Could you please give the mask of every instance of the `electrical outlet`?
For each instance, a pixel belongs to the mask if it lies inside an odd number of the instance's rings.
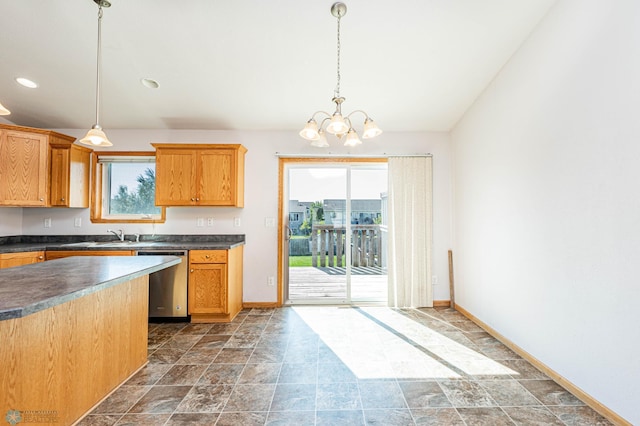
[[[240,227],[241,225],[241,218],[239,217],[235,217],[234,220],[234,226],[236,227]]]
[[[75,218],[74,221],[74,227],[81,227],[82,225],[82,219],[80,218]]]
[[[204,227],[204,218],[197,218],[197,225],[195,226],[200,227]]]
[[[437,275],[433,275],[432,278],[432,285],[438,285],[438,277]]]
[[[271,276],[269,276],[267,280],[267,285],[270,286],[275,286],[275,277]]]
[[[52,222],[51,218],[45,218],[44,221],[44,228],[51,228],[52,224]]]
[[[213,227],[214,222],[214,218],[212,217],[208,217],[207,220],[207,226],[211,227],[212,225]]]

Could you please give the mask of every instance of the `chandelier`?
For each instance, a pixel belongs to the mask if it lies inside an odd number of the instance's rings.
[[[95,123],[85,136],[79,142],[83,144],[95,147],[97,146],[104,147],[113,145],[108,139],[99,123],[100,91],[101,50],[101,25],[103,13],[103,7],[107,8],[111,6],[110,2],[106,0],[92,0],[99,6],[98,13],[98,27],[97,50],[97,62],[96,85],[96,119]]]
[[[332,115],[324,111],[318,111],[313,114],[299,134],[303,138],[311,141],[311,146],[322,147],[329,147],[325,132],[335,135],[340,139],[345,138],[344,146],[355,146],[362,143],[357,133],[352,126],[351,116],[357,113],[363,114],[365,118],[362,139],[374,138],[383,132],[374,122],[367,113],[361,110],[356,110],[343,117],[341,108],[345,98],[340,96],[340,50],[341,46],[340,39],[340,26],[341,18],[347,13],[347,8],[344,3],[338,2],[332,5],[331,10],[331,14],[337,18],[337,82],[332,101],[336,106],[335,112]],[[319,126],[314,117],[319,114],[324,116]]]

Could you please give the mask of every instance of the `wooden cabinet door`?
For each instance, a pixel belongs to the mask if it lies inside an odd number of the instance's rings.
[[[44,261],[44,251],[35,251],[33,252],[26,252],[10,253],[0,254],[0,269],[37,263]]]
[[[47,175],[49,171],[48,162],[48,142],[46,136],[34,133],[22,132],[7,130],[0,130],[0,205],[23,206],[47,206],[48,200]]]
[[[231,150],[225,150],[211,149],[198,152],[198,172],[199,172],[197,185],[199,197],[198,205],[217,205],[221,206],[228,205],[230,206],[235,204],[236,196],[236,188],[235,151]]]
[[[89,208],[90,157],[92,150],[67,143],[63,144],[50,143],[50,161],[51,165],[50,180],[50,196],[49,205],[56,207],[64,207]]]
[[[190,264],[190,271],[188,287],[188,296],[189,314],[224,314],[228,313],[227,294],[227,265],[207,263],[197,264]]]
[[[156,199],[155,204],[164,206],[197,205],[197,200],[195,183],[196,179],[196,151],[185,149],[157,149],[156,158]]]
[[[69,200],[70,174],[70,170],[69,166],[70,160],[70,149],[65,148],[51,147],[51,177],[50,200],[50,206],[68,206]]]

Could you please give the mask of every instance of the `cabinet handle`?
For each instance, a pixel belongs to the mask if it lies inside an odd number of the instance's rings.
[[[194,271],[194,269],[190,269],[190,272],[193,273]]]
[[[191,201],[195,201],[195,197],[194,199],[192,196]]]
[[[39,256],[38,258],[39,260],[43,260],[43,256]]]
[[[205,258],[208,258],[206,259],[210,258],[210,255],[205,255]]]
[[[65,200],[64,196],[63,198],[62,196],[61,201],[64,202]]]
[[[44,197],[43,199],[42,197],[38,200],[42,202],[43,200],[44,202]]]
[[[199,201],[199,198],[196,198],[196,201]]]

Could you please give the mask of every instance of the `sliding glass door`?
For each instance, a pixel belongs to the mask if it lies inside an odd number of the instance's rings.
[[[386,262],[386,206],[387,176],[386,163],[376,162],[371,163],[323,162],[300,162],[290,161],[284,166],[283,193],[283,236],[284,302],[291,304],[347,304],[361,302],[386,302],[387,291]]]

